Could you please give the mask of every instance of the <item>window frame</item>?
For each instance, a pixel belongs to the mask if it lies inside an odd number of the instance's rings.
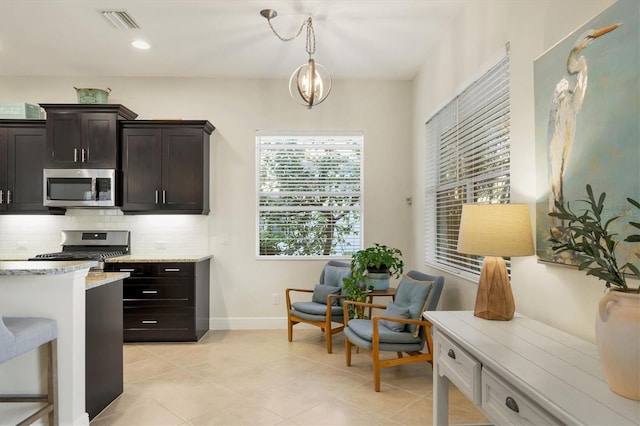
[[[282,260],[345,259],[349,259],[355,251],[362,249],[364,241],[363,235],[364,225],[364,131],[315,131],[293,130],[257,130],[255,138],[255,170],[256,176],[255,180],[256,226],[255,234],[256,238],[255,255],[258,260]],[[327,211],[326,209],[313,209],[309,207],[303,207],[298,205],[269,207],[261,205],[261,198],[266,193],[261,193],[262,165],[262,150],[273,150],[278,151],[278,147],[265,145],[261,143],[262,138],[278,138],[282,139],[289,138],[298,138],[302,141],[296,149],[301,151],[311,149],[316,151],[319,147],[338,148],[344,150],[346,145],[338,143],[331,143],[329,139],[340,140],[351,140],[352,152],[358,159],[359,175],[357,180],[360,191],[344,191],[332,192],[332,194],[342,194],[346,196],[354,196],[360,201],[356,204],[343,209],[335,209],[337,211],[358,211],[358,218],[356,238],[349,241],[353,244],[353,249],[337,254],[326,255],[320,254],[307,255],[301,254],[261,254],[261,220],[263,211]],[[292,196],[299,195],[302,193],[297,191],[286,192]],[[304,143],[304,139],[319,141],[314,143]],[[291,145],[284,143],[279,146],[291,149]],[[323,190],[310,193],[327,194]],[[329,207],[328,212],[334,209]]]

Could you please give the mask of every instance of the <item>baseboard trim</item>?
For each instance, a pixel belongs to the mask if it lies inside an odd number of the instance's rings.
[[[212,330],[237,330],[278,329],[287,329],[287,317],[243,317],[241,318],[210,318],[209,323],[209,328]],[[296,325],[296,328],[317,328],[307,324],[301,323]]]

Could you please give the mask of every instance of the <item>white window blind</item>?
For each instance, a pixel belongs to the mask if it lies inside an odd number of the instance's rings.
[[[300,257],[348,256],[362,248],[362,158],[363,136],[362,132],[329,134],[284,132],[278,134],[259,132],[256,137],[257,191],[257,253],[259,257],[295,256]]]
[[[454,270],[464,275],[475,276],[480,274],[482,257],[457,253],[457,244],[462,205],[466,203],[508,203],[510,199],[510,105],[509,60],[508,55],[427,121],[426,195],[425,218],[426,239],[425,244],[426,262],[447,270]]]

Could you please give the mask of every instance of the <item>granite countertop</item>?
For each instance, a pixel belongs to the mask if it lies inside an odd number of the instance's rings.
[[[108,272],[90,271],[86,278],[86,288],[87,290],[107,284],[116,281],[121,280],[130,276],[130,273],[126,272]]]
[[[97,261],[0,261],[0,275],[51,275],[67,273],[83,269],[88,269],[97,265]]]
[[[105,263],[131,263],[135,262],[142,263],[160,263],[164,262],[185,263],[194,263],[206,260],[212,258],[212,255],[187,255],[155,254],[149,254],[139,255],[132,253],[128,255],[105,259]]]

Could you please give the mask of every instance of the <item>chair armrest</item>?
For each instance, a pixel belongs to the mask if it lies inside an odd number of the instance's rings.
[[[348,308],[351,305],[356,306],[360,306],[364,308],[369,307],[371,308],[384,309],[386,308],[386,306],[378,304],[362,302],[359,302],[351,300],[345,300],[343,303],[343,315],[345,319],[346,322],[349,317]]]
[[[407,324],[429,327],[432,325],[429,321],[423,320],[417,320],[405,318],[391,317],[382,315],[378,316],[373,316],[372,320],[376,326],[379,320],[387,320]]]
[[[287,311],[288,313],[291,309],[291,302],[290,293],[292,292],[309,293],[313,293],[314,290],[310,289],[289,288],[288,287],[285,291],[285,295]]]

